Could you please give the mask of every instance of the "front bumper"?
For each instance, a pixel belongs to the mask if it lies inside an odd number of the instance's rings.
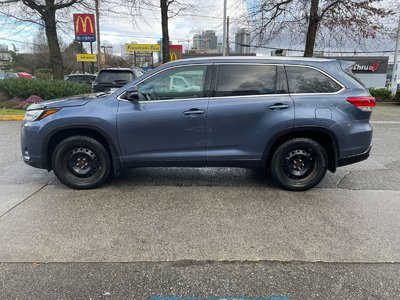
[[[46,164],[42,154],[42,144],[43,146],[42,139],[41,130],[42,126],[41,126],[40,122],[23,122],[21,129],[21,150],[23,159],[25,163],[36,168],[47,169]]]

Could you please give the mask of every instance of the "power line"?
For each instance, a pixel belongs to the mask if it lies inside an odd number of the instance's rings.
[[[392,50],[386,50],[366,51],[330,51],[318,50],[314,50],[314,52],[333,53],[342,53],[346,54],[363,53],[393,53],[396,51]],[[239,45],[246,47],[249,47],[265,49],[279,50],[283,50],[295,52],[305,52],[303,51],[305,50],[288,48],[276,47],[263,46],[255,45],[245,44],[233,42],[231,43]]]

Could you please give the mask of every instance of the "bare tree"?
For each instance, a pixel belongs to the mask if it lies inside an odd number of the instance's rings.
[[[337,35],[358,36],[362,38],[373,38],[386,30],[383,20],[393,15],[394,11],[383,4],[384,0],[271,0],[259,0],[250,8],[250,26],[254,29],[255,36],[259,43],[264,43],[275,38],[285,32],[290,38],[295,37],[300,37],[305,38],[305,45],[304,56],[313,56],[316,41],[319,36],[327,32]]]
[[[57,31],[57,24],[58,22],[56,18],[57,13],[82,1],[79,0],[0,0],[0,3],[3,7],[8,6],[8,10],[2,10],[2,14],[24,22],[32,22],[44,27],[48,45],[50,58],[50,63],[53,70],[53,79],[63,79],[63,63]]]

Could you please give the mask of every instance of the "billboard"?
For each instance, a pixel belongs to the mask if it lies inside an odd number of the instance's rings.
[[[75,37],[76,41],[83,42],[92,42],[96,41],[95,23],[94,14],[73,14]]]
[[[127,44],[129,43],[125,44],[125,49],[127,53],[136,52],[160,52],[160,45],[158,44]]]

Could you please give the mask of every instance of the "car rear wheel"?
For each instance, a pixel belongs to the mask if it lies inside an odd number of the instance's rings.
[[[110,171],[110,159],[107,151],[103,145],[95,139],[85,136],[72,136],[61,141],[56,147],[52,155],[52,165],[54,173],[61,182],[70,187],[77,189],[87,189],[96,188],[104,182],[108,176]]]
[[[283,143],[278,147],[273,155],[271,162],[271,173],[273,178],[279,185],[285,189],[295,191],[301,191],[309,189],[317,185],[322,180],[326,173],[327,169],[327,154],[323,147],[317,142],[308,138],[294,138]]]

